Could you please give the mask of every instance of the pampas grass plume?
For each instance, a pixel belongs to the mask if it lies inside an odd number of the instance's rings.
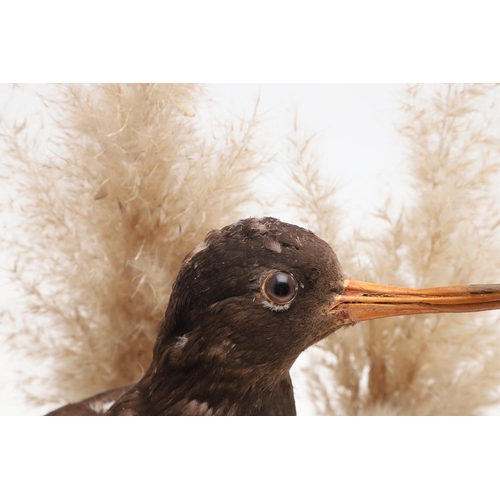
[[[25,374],[24,385],[33,401],[58,403],[78,400],[98,392],[137,381],[150,363],[153,344],[168,301],[171,286],[184,256],[201,241],[209,230],[233,221],[243,215],[241,208],[250,198],[249,184],[261,167],[263,159],[252,145],[257,120],[256,115],[225,128],[219,140],[208,137],[197,121],[197,107],[212,104],[199,85],[165,84],[105,84],[101,85],[60,85],[42,98],[53,119],[54,131],[50,134],[48,147],[31,138],[23,125],[4,130],[5,158],[11,181],[17,180],[15,200],[7,209],[15,211],[19,227],[11,247],[18,255],[12,276],[26,296],[26,310],[11,316],[12,330],[8,340],[13,350],[25,354],[36,368],[41,362],[47,369]]]

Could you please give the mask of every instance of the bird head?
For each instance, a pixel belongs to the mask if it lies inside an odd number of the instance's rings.
[[[346,278],[336,256],[329,245],[309,231],[273,218],[250,218],[211,232],[185,259],[175,282],[156,350],[169,346],[171,359],[183,359],[180,354],[174,356],[175,349],[190,351],[189,361],[194,363],[197,358],[193,353],[221,361],[226,365],[280,372],[288,371],[299,354],[307,348],[342,327],[370,319],[411,314],[475,311],[500,308],[500,285],[476,285],[418,289],[379,285]]]

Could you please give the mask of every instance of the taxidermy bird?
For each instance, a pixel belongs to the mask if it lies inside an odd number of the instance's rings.
[[[401,315],[481,311],[500,308],[500,285],[472,285],[417,289],[379,285],[346,278],[334,253],[328,244],[307,230],[272,218],[249,218],[210,232],[202,243],[186,256],[173,287],[171,297],[155,344],[152,364],[138,384],[105,392],[75,404],[70,404],[50,413],[56,415],[296,415],[292,383],[289,372],[297,357],[306,349],[338,329],[366,320]]]

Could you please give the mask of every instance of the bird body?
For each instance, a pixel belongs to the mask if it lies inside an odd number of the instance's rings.
[[[388,287],[346,279],[331,247],[308,230],[269,217],[260,219],[250,218],[211,232],[183,261],[156,341],[151,365],[141,380],[135,385],[113,390],[56,410],[48,415],[92,414],[121,415],[296,415],[295,404],[289,370],[301,352],[339,328],[363,320],[396,315],[441,312],[456,312],[500,308],[500,286],[490,284],[488,288],[452,287],[424,290]]]

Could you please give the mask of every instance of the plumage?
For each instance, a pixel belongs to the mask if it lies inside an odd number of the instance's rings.
[[[346,279],[331,246],[307,230],[269,217],[261,219],[250,218],[211,232],[183,261],[156,342],[151,366],[136,385],[105,392],[76,404],[71,404],[54,411],[50,415],[104,414],[109,415],[296,415],[295,404],[289,371],[299,354],[340,327],[364,320],[395,315],[492,309],[500,307],[500,286],[494,285],[484,288],[452,287],[420,290],[386,287]]]

